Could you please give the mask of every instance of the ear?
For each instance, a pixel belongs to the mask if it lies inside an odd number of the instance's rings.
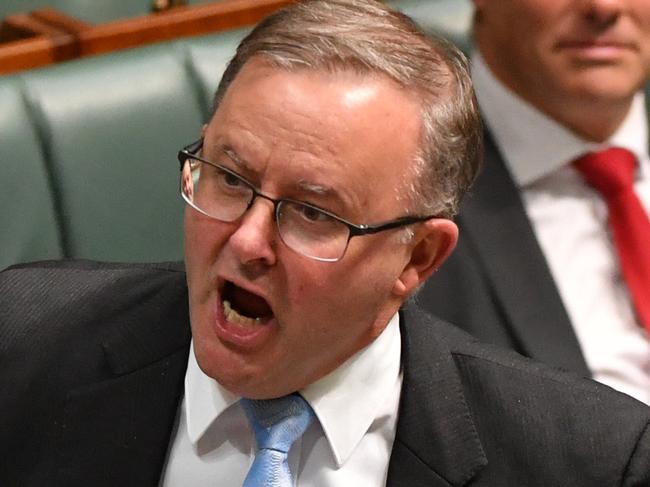
[[[417,230],[413,240],[410,258],[394,285],[393,293],[405,299],[438,269],[451,253],[455,247],[458,239],[458,228],[454,222],[448,219],[435,218],[425,221]]]
[[[201,135],[204,139],[206,131],[208,126],[208,124],[203,124],[201,130]]]

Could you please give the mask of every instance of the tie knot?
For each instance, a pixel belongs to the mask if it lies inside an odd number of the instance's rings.
[[[632,189],[636,164],[636,159],[633,153],[626,149],[614,147],[598,152],[589,153],[574,161],[574,165],[582,175],[586,182],[602,194],[606,199],[627,190]]]
[[[313,420],[315,415],[311,407],[298,393],[270,400],[254,400],[245,398],[240,401],[254,432],[259,449],[269,449],[287,453],[296,439],[303,435]]]

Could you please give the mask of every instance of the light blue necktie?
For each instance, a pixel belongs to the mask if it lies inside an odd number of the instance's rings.
[[[252,400],[244,398],[240,401],[255,435],[258,448],[254,461],[244,481],[243,487],[293,487],[292,478],[287,461],[290,448],[297,438],[303,435],[315,417],[314,412],[306,401],[296,393],[287,396],[268,400]]]

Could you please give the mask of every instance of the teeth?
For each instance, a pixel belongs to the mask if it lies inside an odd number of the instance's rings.
[[[235,310],[231,307],[231,303],[227,300],[223,300],[223,304],[224,314],[227,320],[234,323],[248,327],[252,327],[260,324],[261,322],[260,318],[252,318],[244,316],[240,314]]]

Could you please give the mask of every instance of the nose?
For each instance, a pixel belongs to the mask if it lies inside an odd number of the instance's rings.
[[[604,28],[614,24],[623,12],[626,0],[583,0],[583,11],[587,20],[592,24],[598,28]]]
[[[275,250],[276,234],[274,220],[273,203],[262,198],[256,198],[252,205],[242,217],[238,227],[230,237],[229,242],[234,254],[242,264],[261,264],[267,266],[275,265],[276,259],[276,254]]]

